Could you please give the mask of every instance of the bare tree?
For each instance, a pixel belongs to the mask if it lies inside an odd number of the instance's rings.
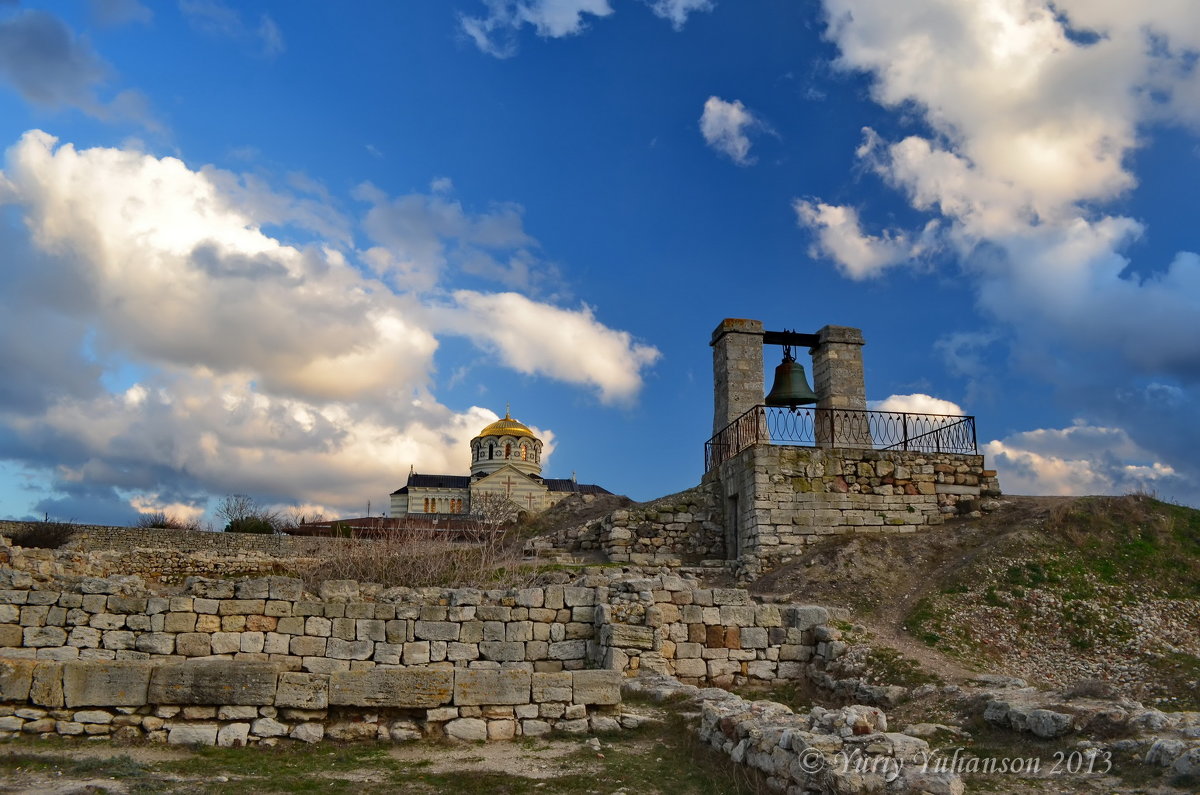
[[[226,495],[218,505],[216,513],[219,518],[225,520],[224,532],[241,532],[269,534],[278,532],[285,522],[277,511],[272,511],[257,505],[251,496],[242,494]]]
[[[507,497],[495,492],[477,492],[471,495],[471,507],[470,516],[479,523],[482,529],[495,531],[516,521],[521,510],[521,506]]]

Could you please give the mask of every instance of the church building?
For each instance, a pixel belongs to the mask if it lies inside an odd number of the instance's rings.
[[[542,443],[527,426],[512,418],[507,409],[505,417],[485,427],[470,443],[471,462],[470,475],[423,474],[410,470],[406,485],[390,494],[390,516],[396,518],[434,514],[448,515],[472,513],[472,504],[494,497],[512,502],[522,511],[537,513],[545,510],[570,494],[611,494],[605,489],[596,485],[577,483],[574,477],[567,479],[542,478],[541,473]]]

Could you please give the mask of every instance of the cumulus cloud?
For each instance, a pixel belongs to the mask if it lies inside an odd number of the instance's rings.
[[[797,199],[792,203],[800,225],[813,230],[816,239],[812,248],[812,256],[824,256],[833,260],[844,274],[850,278],[860,280],[877,276],[889,267],[910,262],[918,258],[928,249],[937,229],[937,220],[930,221],[917,240],[911,240],[903,230],[886,230],[875,236],[863,231],[858,213],[853,207],[832,205],[821,202]]]
[[[9,149],[0,181],[0,202],[16,206],[28,234],[0,226],[11,260],[0,276],[0,370],[25,373],[31,389],[0,388],[0,458],[54,471],[57,496],[38,508],[63,516],[104,502],[113,521],[151,504],[200,507],[208,494],[249,492],[280,503],[313,503],[348,512],[391,491],[409,462],[426,471],[466,472],[465,444],[497,415],[478,406],[453,411],[436,400],[433,358],[442,334],[464,335],[514,369],[592,388],[606,401],[632,399],[658,351],[598,322],[589,308],[564,309],[513,293],[434,290],[442,270],[429,282],[371,276],[370,252],[356,249],[354,224],[334,208],[322,208],[323,187],[300,175],[290,175],[294,195],[214,168],[192,169],[179,159],[119,148],[78,149],[34,130]],[[376,249],[444,251],[455,235],[480,248],[536,246],[513,207],[499,206],[479,215],[445,203],[450,181],[439,179],[434,192],[417,201],[409,229],[392,232]],[[303,246],[263,231],[266,223],[307,231],[317,239]],[[375,191],[371,211],[387,212],[399,201]],[[37,327],[37,339],[15,329]]]
[[[630,334],[605,327],[595,319],[592,309],[586,305],[577,310],[568,310],[535,302],[517,293],[482,294],[470,291],[456,291],[453,296],[455,304],[440,312],[440,326],[448,332],[466,334],[486,341],[502,358],[507,365],[520,372],[532,374],[553,374],[562,380],[595,387],[605,402],[628,401],[635,396],[641,385],[640,373],[659,359],[660,353],[655,347],[635,342]]]
[[[1071,427],[1060,429],[1041,429],[1015,434],[1002,440],[994,440],[981,447],[998,472],[1002,486],[1008,493],[1061,495],[1122,494],[1134,492],[1158,493],[1167,496],[1186,485],[1178,472],[1135,443],[1125,431],[1119,428],[1090,425],[1078,419]]]
[[[946,240],[979,277],[981,304],[996,317],[1020,329],[1027,341],[1051,339],[1083,349],[1112,346],[1138,371],[1168,369],[1200,377],[1200,348],[1170,342],[1152,356],[1136,341],[1154,329],[1163,340],[1193,339],[1200,334],[1200,267],[1195,253],[1181,251],[1172,262],[1153,264],[1153,276],[1140,281],[1125,273],[1130,261],[1122,252],[1144,232],[1137,220],[1096,210],[1136,187],[1128,158],[1140,143],[1137,126],[1162,117],[1183,121],[1196,117],[1200,71],[1191,66],[1200,49],[1200,33],[1186,4],[1123,4],[1072,2],[918,2],[886,4],[856,0],[826,0],[829,37],[839,45],[841,67],[870,73],[874,98],[887,107],[916,109],[937,135],[913,135],[888,144],[871,132],[858,153],[865,163],[906,195],[914,208],[931,213],[946,224]],[[888,262],[887,236],[864,249],[863,262]],[[838,250],[824,243],[830,227],[818,226],[825,252],[837,260]],[[841,238],[856,239],[855,229],[848,225]]]
[[[517,52],[516,35],[524,25],[532,26],[540,37],[557,38],[578,34],[585,28],[588,16],[605,17],[614,12],[607,0],[485,0],[488,15],[480,17],[463,15],[460,19],[461,28],[482,52],[501,58],[511,57]]]
[[[959,405],[953,402],[921,393],[915,393],[906,395],[892,395],[880,401],[870,401],[870,408],[875,411],[961,416],[966,414]]]
[[[751,142],[749,137],[752,132],[770,130],[767,126],[738,100],[729,102],[712,95],[705,103],[699,123],[700,130],[707,144],[715,150],[727,156],[736,163],[743,166],[752,164],[754,160],[750,155]]]
[[[1133,155],[1150,139],[1146,131],[1164,123],[1200,130],[1200,30],[1191,4],[1171,2],[1134,4],[1075,0],[919,0],[897,4],[868,0],[824,0],[828,38],[839,48],[838,67],[867,74],[875,101],[923,124],[919,131],[891,141],[869,130],[857,153],[861,163],[938,224],[937,251],[954,256],[974,283],[979,306],[1013,345],[1014,361],[1055,381],[1079,410],[1085,406],[1097,427],[1111,428],[1156,451],[1145,466],[1165,465],[1177,473],[1190,469],[1182,454],[1154,428],[1161,414],[1130,413],[1122,402],[1136,378],[1175,384],[1194,406],[1200,391],[1200,255],[1182,250],[1165,262],[1133,263],[1127,252],[1146,231],[1144,222],[1116,210],[1137,188]],[[815,249],[855,279],[901,261],[902,242],[919,237],[916,232],[864,233],[858,219],[824,213],[819,198],[797,206],[815,234]],[[1111,467],[1097,482],[1124,483]]]
[[[676,30],[681,30],[685,24],[689,15],[693,13],[711,11],[716,4],[711,0],[646,0],[655,14],[660,17],[669,20]]]

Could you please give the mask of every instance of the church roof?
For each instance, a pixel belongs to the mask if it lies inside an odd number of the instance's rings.
[[[581,484],[571,479],[551,478],[547,478],[542,481],[551,492],[575,492],[583,494],[611,494],[611,492],[601,486],[593,484]]]
[[[409,476],[405,489],[412,487],[437,488],[468,488],[472,480],[470,476],[419,474],[414,473]]]
[[[479,437],[509,435],[510,436],[523,436],[532,438],[536,438],[531,430],[526,426],[520,422],[511,418],[507,408],[505,418],[492,423],[484,428],[478,435]]]

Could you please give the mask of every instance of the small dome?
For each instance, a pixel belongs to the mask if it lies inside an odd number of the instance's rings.
[[[478,437],[496,436],[507,435],[517,437],[525,437],[536,438],[531,430],[526,426],[518,421],[511,418],[506,408],[506,414],[504,418],[492,423],[483,429],[478,435]]]

